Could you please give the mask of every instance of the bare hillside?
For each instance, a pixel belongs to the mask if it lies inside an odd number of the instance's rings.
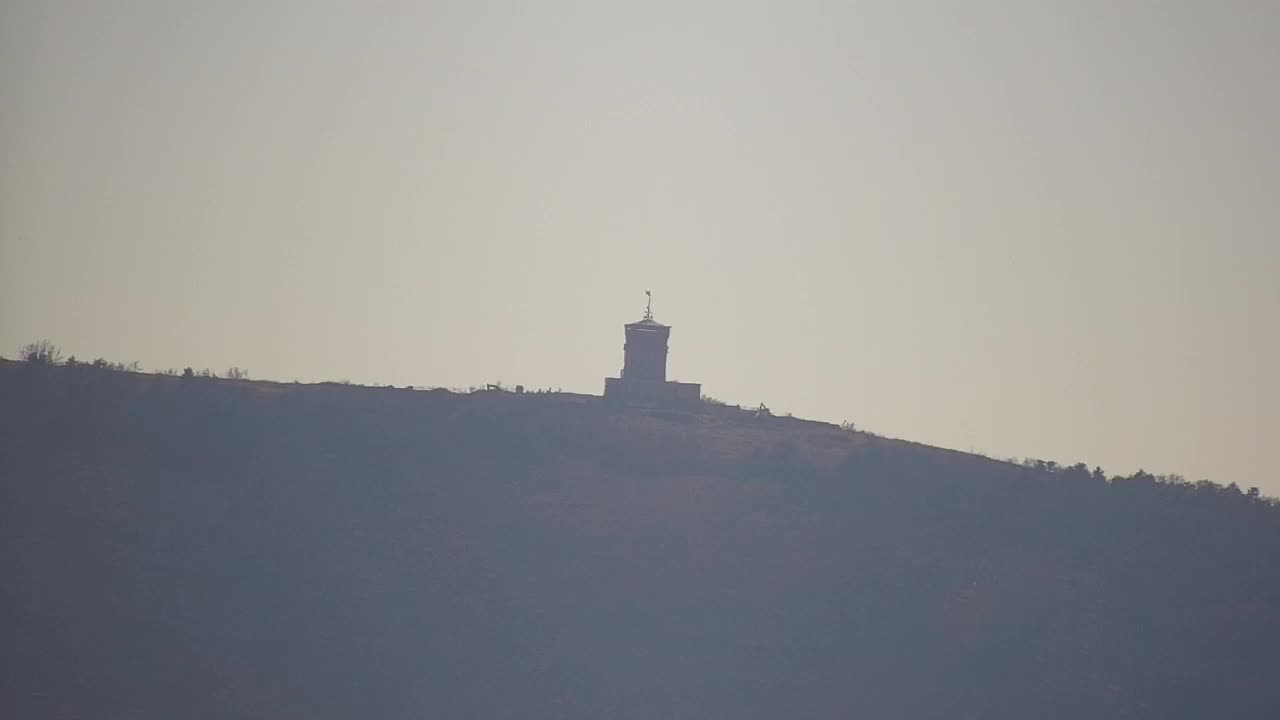
[[[584,396],[441,392],[152,376],[93,369],[0,363],[0,569],[3,573],[0,709],[5,717],[126,718],[1102,718],[1273,718],[1280,711],[1280,509],[1264,498],[1215,485],[1162,483],[1148,475],[1109,478],[1083,467],[1026,467],[807,422],[709,407],[703,414],[624,410]]]

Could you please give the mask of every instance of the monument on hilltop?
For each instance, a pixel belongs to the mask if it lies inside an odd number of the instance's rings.
[[[648,299],[643,319],[625,325],[624,365],[619,377],[605,379],[605,400],[628,404],[664,408],[694,408],[701,404],[700,384],[668,381],[666,377],[666,365],[671,327],[658,322],[653,317],[651,291],[645,291]]]

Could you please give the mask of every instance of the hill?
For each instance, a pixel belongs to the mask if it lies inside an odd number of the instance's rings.
[[[713,408],[696,415],[618,409],[586,396],[450,392],[185,378],[4,362],[0,364],[1,588],[0,709],[7,718],[175,718],[1273,718],[1280,708],[1280,508],[1254,492],[1040,463],[1023,466],[814,423]]]

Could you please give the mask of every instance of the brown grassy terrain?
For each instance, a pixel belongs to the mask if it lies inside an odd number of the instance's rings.
[[[0,709],[6,717],[168,718],[172,717],[895,718],[1271,718],[1280,706],[1280,511],[1269,500],[1208,484],[1175,484],[1143,475],[1107,478],[1081,467],[1027,467],[808,422],[714,407],[697,414],[644,412],[577,395],[449,392],[151,376],[94,369],[0,363],[1,601]]]

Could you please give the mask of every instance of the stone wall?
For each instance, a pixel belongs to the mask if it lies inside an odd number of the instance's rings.
[[[664,408],[693,408],[701,405],[701,386],[697,383],[667,382],[613,378],[605,378],[605,398],[610,401],[620,402],[625,404]]]

